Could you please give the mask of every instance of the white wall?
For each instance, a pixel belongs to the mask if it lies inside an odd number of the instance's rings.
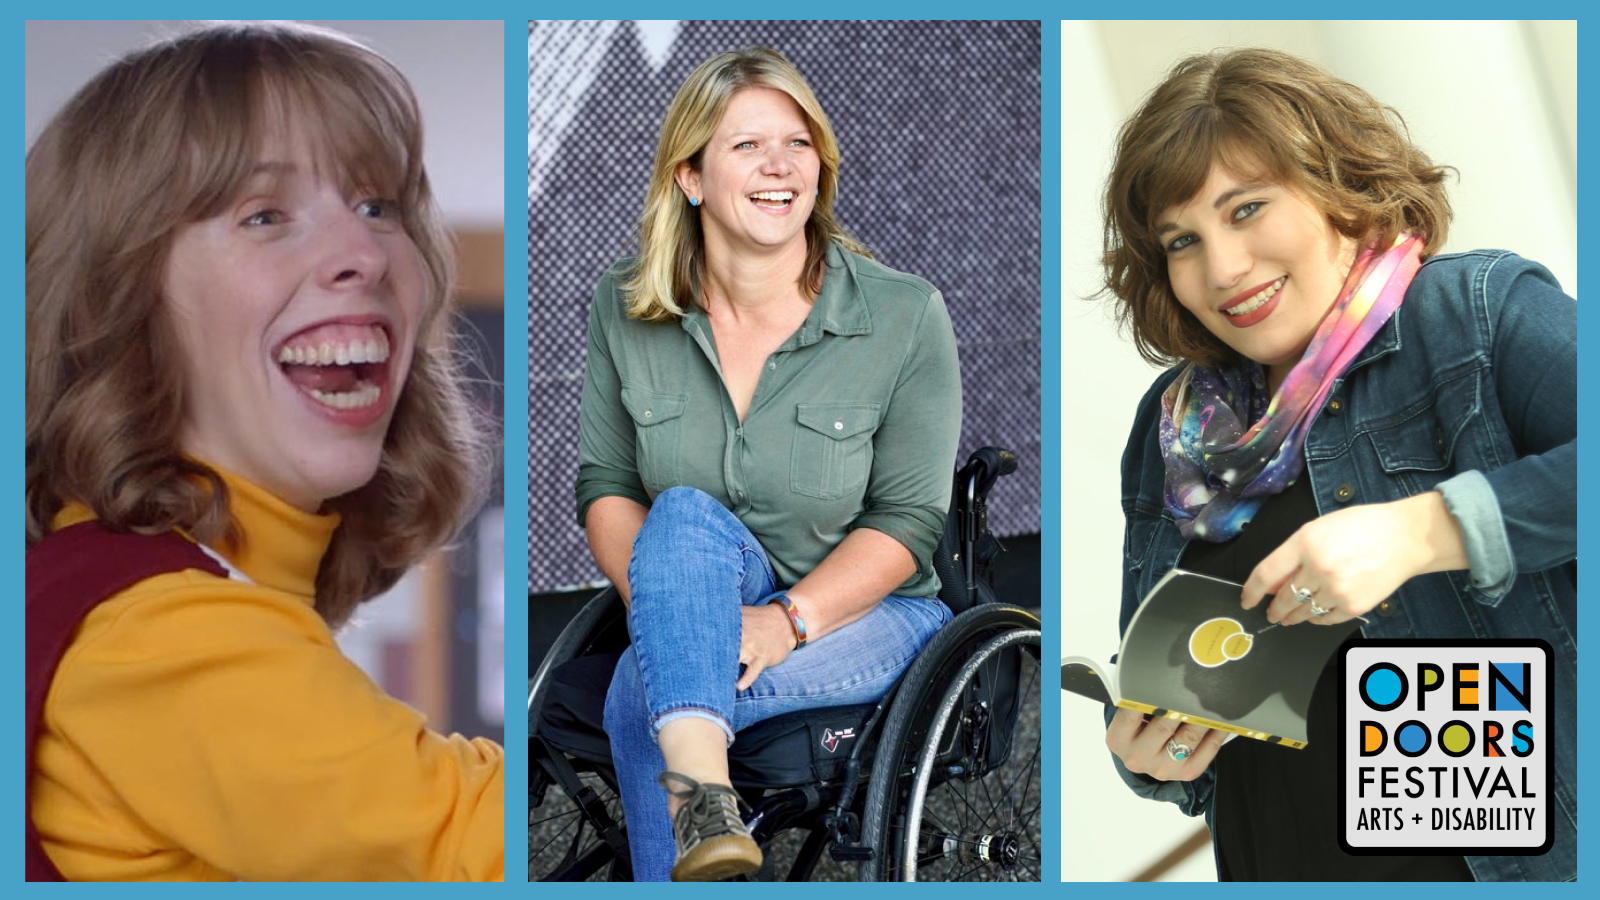
[[[1574,23],[1443,22],[1068,22],[1062,22],[1062,372],[1061,653],[1107,659],[1116,652],[1122,525],[1117,471],[1137,400],[1156,374],[1112,326],[1107,305],[1082,300],[1098,290],[1102,193],[1116,128],[1178,58],[1229,46],[1272,46],[1316,60],[1398,110],[1431,158],[1461,170],[1451,192],[1456,215],[1446,249],[1500,248],[1513,250],[1547,265],[1570,294],[1576,296],[1576,28]],[[1062,696],[1062,875],[1067,880],[1122,880],[1163,856],[1199,825],[1169,806],[1136,799],[1115,775],[1104,742],[1101,708],[1072,694]],[[1202,850],[1168,877],[1178,880],[1214,879],[1210,850]]]
[[[391,60],[410,79],[424,114],[427,168],[448,222],[456,228],[489,228],[502,226],[504,198],[504,29],[499,21],[316,21],[320,25],[351,34]],[[30,21],[25,24],[26,48],[25,138],[29,146],[53,113],[99,70],[123,54],[183,29],[185,21]]]

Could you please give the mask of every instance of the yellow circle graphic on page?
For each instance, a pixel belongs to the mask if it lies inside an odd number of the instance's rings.
[[[1239,622],[1230,618],[1220,617],[1205,621],[1195,628],[1189,640],[1189,651],[1195,662],[1204,667],[1217,667],[1227,662],[1243,658],[1252,649],[1254,636],[1246,632]]]

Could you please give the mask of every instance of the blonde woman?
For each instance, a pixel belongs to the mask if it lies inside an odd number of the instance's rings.
[[[431,732],[421,715],[385,694],[336,648],[331,629],[455,533],[473,510],[490,467],[447,347],[452,258],[422,164],[421,121],[406,78],[376,53],[336,33],[293,25],[228,24],[200,28],[134,53],[104,69],[49,123],[27,155],[26,239],[29,808],[27,870],[29,879],[213,881],[217,880],[500,879],[503,873],[503,752],[494,743]]]
[[[619,262],[602,278],[590,313],[577,503],[594,557],[628,603],[632,647],[623,655],[608,692],[606,717],[628,828],[635,877],[642,880],[710,880],[752,871],[762,863],[729,784],[726,749],[741,727],[795,709],[868,702],[881,697],[951,613],[939,600],[931,559],[945,519],[959,428],[961,395],[954,337],[941,294],[924,281],[875,263],[833,218],[840,154],[827,118],[799,71],[776,51],[757,48],[716,55],[692,72],[666,112],[641,225],[639,257]]]

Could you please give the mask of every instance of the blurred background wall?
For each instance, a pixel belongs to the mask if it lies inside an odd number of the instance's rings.
[[[1061,596],[1061,653],[1108,659],[1117,651],[1122,521],[1117,471],[1137,402],[1156,374],[1116,332],[1105,304],[1086,301],[1100,289],[1101,201],[1116,130],[1172,64],[1188,55],[1229,47],[1260,46],[1282,49],[1316,61],[1401,112],[1416,142],[1437,162],[1460,170],[1450,189],[1456,215],[1445,250],[1508,249],[1547,265],[1570,295],[1578,296],[1576,249],[1576,22],[1060,22],[1062,33],[1062,319],[1063,434],[1062,569],[1071,586]],[[1062,778],[1061,872],[1066,880],[1128,880],[1159,862],[1204,825],[1170,806],[1136,799],[1112,770],[1100,706],[1063,694],[1061,714]],[[1216,874],[1208,842],[1165,874],[1173,880],[1213,880]],[[1091,384],[1095,403],[1083,403],[1083,386]]]
[[[501,22],[318,21],[311,23],[344,32],[383,54],[408,76],[421,104],[425,131],[425,160],[438,202],[457,241],[460,268],[458,342],[482,364],[475,385],[479,400],[502,422],[503,344],[504,58]],[[502,480],[496,471],[490,503],[452,549],[419,566],[387,594],[364,605],[338,636],[341,648],[391,693],[427,714],[434,728],[502,739],[504,718]],[[59,107],[99,70],[122,55],[188,27],[184,21],[30,21],[25,24],[26,55],[25,133],[28,146]]]

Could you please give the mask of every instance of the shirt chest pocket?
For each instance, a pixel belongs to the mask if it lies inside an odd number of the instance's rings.
[[[881,419],[881,403],[853,403],[849,404],[799,404],[791,460],[791,488],[794,492],[821,499],[838,499],[864,485],[872,462],[872,437]]]
[[[635,425],[636,443],[636,466],[642,482],[654,494],[680,483],[679,458],[686,396],[625,386],[621,392],[622,401]]]
[[[1479,380],[1473,372],[1440,384],[1432,395],[1371,430],[1370,435],[1379,465],[1386,474],[1403,482],[1409,495],[1426,491],[1465,468],[1480,467],[1483,441],[1482,406],[1478,390]]]

